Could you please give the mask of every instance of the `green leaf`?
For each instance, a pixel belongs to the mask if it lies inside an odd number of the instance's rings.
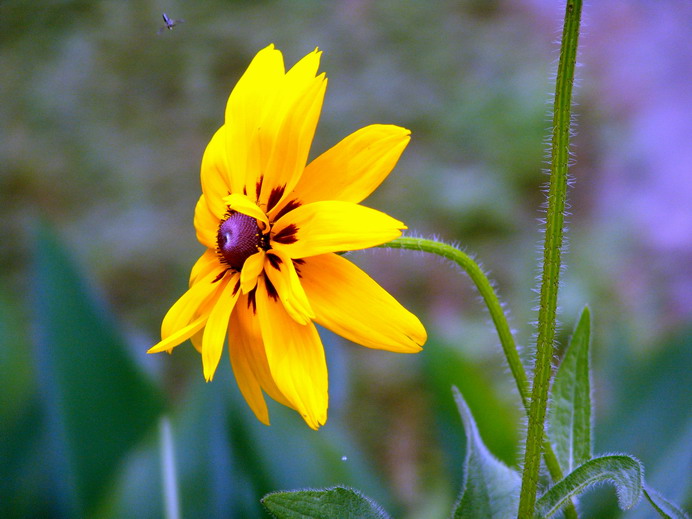
[[[521,485],[521,480],[519,474],[494,457],[488,450],[482,440],[470,410],[458,389],[453,387],[454,397],[461,416],[467,438],[466,455],[464,466],[464,482],[461,495],[454,512],[454,518],[494,518],[503,519],[509,517],[515,517],[518,509],[518,498]]]
[[[307,490],[271,493],[265,496],[260,502],[278,519],[330,519],[334,518],[355,519],[388,519],[389,517],[377,504],[354,489],[342,487],[334,487],[329,489],[319,490]]]
[[[689,518],[688,514],[675,504],[670,502],[656,491],[644,484],[644,495],[653,508],[658,512],[661,517],[668,519],[687,519]]]
[[[613,357],[604,360],[605,379],[609,381],[609,411],[595,430],[600,448],[605,451],[627,452],[635,454],[645,465],[647,483],[662,491],[674,503],[690,503],[692,484],[692,414],[690,410],[690,392],[688,388],[692,387],[692,326],[687,326],[666,337],[664,341],[652,343],[647,354],[631,351],[625,337],[621,337],[621,343],[614,345]],[[600,511],[610,506],[606,497],[601,495],[602,499],[589,499],[590,510]],[[649,519],[653,512],[643,505],[633,514],[631,519]]]
[[[540,498],[536,504],[537,517],[549,517],[558,511],[571,498],[579,495],[591,487],[605,481],[612,481],[616,487],[619,506],[624,510],[631,508],[640,500],[643,488],[643,469],[640,462],[633,457],[626,455],[612,455],[592,459],[581,465],[559,482],[554,485]]]
[[[551,404],[548,417],[548,437],[553,445],[560,465],[564,473],[570,473],[578,466],[583,464],[592,458],[591,445],[591,410],[589,357],[590,335],[590,313],[588,307],[585,307],[576,326],[569,346],[556,374],[552,389]]]
[[[67,516],[91,516],[100,504],[127,454],[156,423],[163,408],[163,399],[126,352],[124,343],[103,305],[94,295],[48,225],[41,222],[35,234],[35,259],[33,267],[32,289],[39,380],[50,432],[56,472],[53,477],[62,497],[59,505]]]

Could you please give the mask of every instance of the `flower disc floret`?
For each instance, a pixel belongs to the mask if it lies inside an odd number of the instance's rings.
[[[237,212],[230,211],[227,217],[221,221],[217,233],[217,249],[222,262],[234,269],[240,271],[248,257],[262,250],[264,241],[262,234],[256,220],[250,216]]]

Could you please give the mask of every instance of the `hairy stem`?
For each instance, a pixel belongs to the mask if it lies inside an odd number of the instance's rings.
[[[452,261],[461,267],[465,271],[476,286],[487,307],[497,331],[503,351],[515,381],[524,409],[528,414],[530,403],[528,381],[524,367],[521,362],[515,342],[504,311],[496,293],[486,275],[480,267],[472,258],[462,251],[446,243],[420,238],[402,237],[380,246],[386,248],[416,250],[436,254]],[[544,449],[545,462],[553,481],[558,481],[563,478],[563,474],[551,445],[546,439]],[[577,519],[576,509],[570,503],[565,510],[565,514],[568,519]]]
[[[551,364],[555,334],[556,312],[560,270],[568,171],[572,92],[581,15],[581,0],[567,0],[556,86],[554,105],[550,178],[539,308],[537,344],[525,454],[518,518],[532,517],[534,513],[544,433],[547,403],[552,368]]]
[[[461,267],[469,276],[476,286],[487,307],[497,331],[506,358],[524,406],[528,410],[529,400],[528,379],[517,350],[515,342],[501,304],[489,280],[478,264],[464,252],[448,244],[421,238],[401,237],[380,246],[387,248],[416,250],[436,254],[452,261]]]

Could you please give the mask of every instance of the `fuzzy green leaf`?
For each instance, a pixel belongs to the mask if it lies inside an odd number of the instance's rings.
[[[334,487],[323,490],[306,490],[271,493],[265,496],[261,501],[270,513],[278,519],[330,519],[334,518],[355,519],[389,519],[389,517],[375,502],[353,489],[342,487]]]
[[[677,505],[669,501],[654,490],[645,484],[644,487],[644,495],[654,510],[662,517],[668,519],[689,519],[689,515]]]
[[[556,374],[552,389],[551,404],[548,419],[548,437],[554,447],[556,455],[563,471],[566,475],[592,458],[591,445],[591,410],[589,357],[590,335],[590,313],[588,307],[585,307],[576,326],[569,346]]]
[[[128,354],[123,340],[101,301],[97,298],[78,269],[47,224],[43,223],[38,227],[35,237],[35,259],[32,278],[32,289],[38,371],[54,457],[47,465],[55,470],[54,481],[65,500],[59,504],[65,516],[94,516],[94,510],[101,505],[123,461],[132,450],[156,424],[164,406],[161,395]]]
[[[626,455],[612,455],[592,459],[578,467],[562,480],[550,488],[536,503],[536,517],[549,517],[560,510],[571,498],[579,495],[591,487],[605,481],[609,481],[615,484],[620,508],[624,510],[631,508],[641,499],[643,488],[643,469],[640,462],[636,458]]]
[[[453,387],[454,397],[462,419],[467,440],[464,468],[464,482],[461,495],[454,512],[454,518],[495,518],[499,519],[516,516],[518,505],[518,499],[521,483],[519,474],[494,457],[488,450],[482,440],[470,410],[457,388]]]

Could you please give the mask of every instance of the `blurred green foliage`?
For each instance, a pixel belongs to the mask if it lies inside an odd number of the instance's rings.
[[[425,322],[431,336],[424,353],[409,357],[357,348],[323,332],[330,368],[330,421],[315,434],[292,413],[273,405],[271,428],[258,424],[239,396],[226,362],[212,384],[203,384],[199,355],[184,345],[171,356],[147,357],[167,308],[185,288],[189,269],[199,253],[191,217],[199,193],[198,168],[205,145],[222,120],[227,95],[255,52],[274,42],[291,64],[317,46],[330,82],[313,156],[366,123],[395,123],[412,129],[413,141],[392,175],[366,203],[405,221],[414,232],[456,241],[482,260],[512,313],[519,344],[531,344],[540,207],[549,96],[561,7],[556,2],[351,0],[330,2],[274,0],[209,2],[6,0],[0,2],[0,391],[0,512],[3,517],[55,517],[74,506],[75,484],[84,487],[94,517],[160,517],[162,509],[156,429],[159,390],[171,409],[184,516],[258,517],[260,496],[271,490],[349,483],[375,499],[396,517],[445,517],[457,496],[464,449],[462,427],[448,389],[459,386],[491,451],[506,463],[516,465],[522,421],[517,399],[487,316],[468,282],[453,268],[427,256],[379,250],[351,256]],[[689,8],[676,1],[651,6],[619,0],[587,9],[580,80],[569,254],[561,299],[564,343],[582,306],[592,307],[596,453],[624,450],[643,460],[649,482],[669,498],[690,505],[690,350],[689,248],[683,229],[660,213],[629,207],[628,200],[687,188],[666,176],[684,157],[672,153],[652,171],[646,169],[676,127],[672,118],[659,121],[655,139],[636,140],[650,125],[646,113],[661,113],[656,100],[667,99],[689,115],[689,100],[668,88],[690,77],[675,59],[684,59]],[[90,399],[74,399],[81,410],[56,433],[54,418],[69,411],[55,405],[54,385],[85,383],[110,379],[93,398],[104,418],[89,417]],[[52,447],[77,442],[112,477],[96,482],[86,468],[76,480],[54,460],[71,456]],[[584,508],[602,517],[619,516],[612,491],[596,492],[583,498]],[[120,339],[95,340],[83,335],[93,321],[89,314],[118,327]],[[64,245],[78,260],[78,277],[52,275]],[[85,284],[97,284],[99,296],[68,305],[63,295]],[[79,344],[65,335],[47,349],[41,338],[51,322],[77,335]],[[119,420],[134,412],[125,438],[111,427],[96,444],[91,432]],[[665,243],[640,225],[643,216],[667,226]],[[158,36],[162,11],[186,22]],[[637,69],[621,68],[643,48]]]
[[[47,470],[54,464],[58,509],[66,515],[93,515],[122,461],[137,444],[163,411],[163,401],[158,391],[142,374],[125,351],[123,342],[110,319],[101,309],[98,301],[90,295],[78,273],[57,241],[54,232],[48,224],[41,222],[35,237],[36,248],[31,303],[34,314],[34,327],[39,384],[43,397],[45,427],[49,435],[48,446],[50,452],[45,461]]]

